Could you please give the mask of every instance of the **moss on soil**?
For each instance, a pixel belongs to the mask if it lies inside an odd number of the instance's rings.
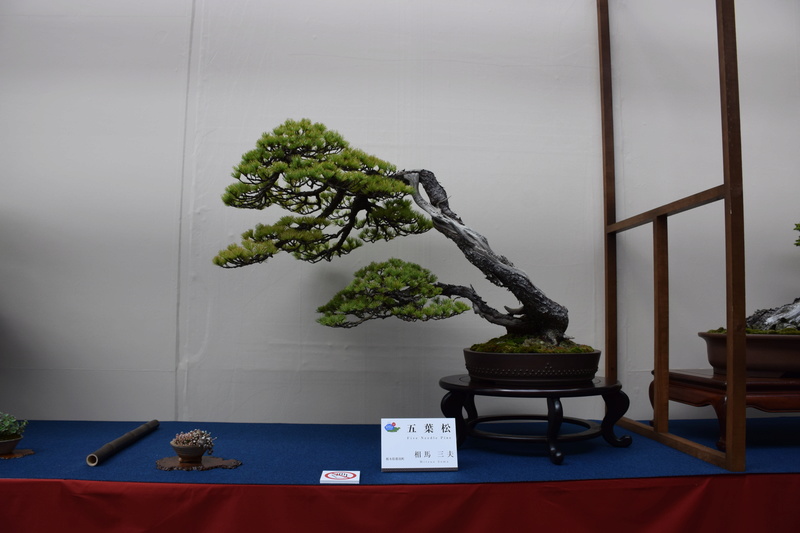
[[[588,353],[596,350],[590,346],[578,344],[570,340],[565,340],[558,344],[553,344],[547,341],[533,337],[510,335],[505,335],[490,340],[486,342],[473,345],[470,349],[477,352],[494,353]]]

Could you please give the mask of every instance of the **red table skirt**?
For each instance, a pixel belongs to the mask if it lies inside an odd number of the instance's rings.
[[[737,531],[797,532],[796,498],[800,491],[800,475],[790,474],[717,475],[705,476],[552,482],[413,485],[246,485],[139,483],[62,480],[0,479],[0,515],[4,532],[80,531],[146,532],[307,531],[400,531],[419,532],[468,531],[498,533],[516,531],[616,532]]]

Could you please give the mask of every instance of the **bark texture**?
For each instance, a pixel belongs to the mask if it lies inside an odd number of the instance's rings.
[[[557,344],[566,338],[565,334],[568,324],[568,312],[566,308],[549,298],[533,284],[525,272],[517,268],[505,257],[494,252],[485,237],[465,224],[459,216],[450,208],[446,192],[433,173],[427,170],[398,171],[394,176],[409,184],[413,189],[412,197],[416,205],[430,216],[435,229],[455,243],[468,261],[478,268],[489,281],[510,291],[521,305],[513,309],[506,307],[504,312],[494,309],[485,302],[472,287],[459,286],[440,283],[444,295],[463,297],[471,302],[476,313],[491,323],[504,326],[509,333],[535,336],[545,338]]]
[[[747,318],[746,324],[748,328],[763,330],[800,329],[800,297],[790,303],[776,308],[757,310],[754,314]]]

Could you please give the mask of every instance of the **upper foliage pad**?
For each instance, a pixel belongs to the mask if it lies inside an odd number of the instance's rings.
[[[410,200],[403,198],[412,191],[403,181],[393,177],[396,168],[389,163],[350,146],[337,132],[329,130],[322,124],[304,120],[298,121],[288,120],[259,139],[254,150],[245,153],[232,175],[237,181],[226,188],[222,198],[225,204],[238,208],[263,209],[275,204],[293,213],[270,225],[259,225],[243,234],[241,244],[233,244],[215,256],[214,263],[224,267],[238,267],[265,261],[280,251],[292,253],[298,259],[314,262],[347,254],[364,243],[392,239],[399,236],[422,233],[432,228],[430,220],[412,209]]]

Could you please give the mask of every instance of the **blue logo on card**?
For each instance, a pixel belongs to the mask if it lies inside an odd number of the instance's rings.
[[[395,422],[390,423],[392,424],[388,424],[383,428],[388,432],[396,432],[400,430],[400,429],[399,425],[398,427]]]

